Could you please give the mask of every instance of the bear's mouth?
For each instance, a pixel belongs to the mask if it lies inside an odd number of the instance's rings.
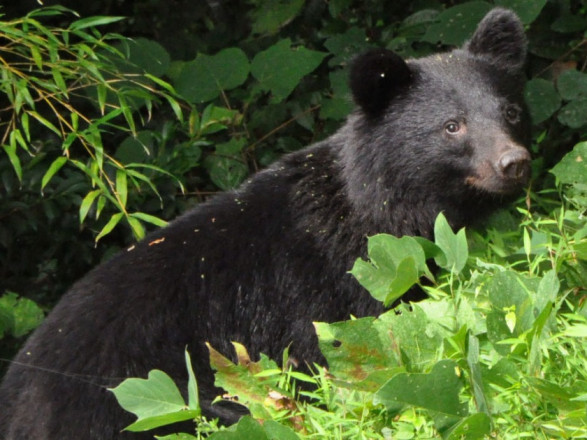
[[[465,178],[465,184],[478,190],[493,194],[510,195],[520,192],[529,183],[530,177],[530,167],[529,162],[525,165],[519,167],[515,174],[507,176],[497,172],[491,167],[483,167],[480,171],[487,170],[482,174],[471,175]]]

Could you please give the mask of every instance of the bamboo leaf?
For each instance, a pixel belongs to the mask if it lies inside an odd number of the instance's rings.
[[[143,239],[145,235],[145,231],[144,228],[141,223],[140,220],[132,216],[127,216],[126,218],[128,223],[130,226],[134,236],[137,240],[139,240]]]
[[[128,191],[127,180],[127,176],[126,172],[122,169],[118,169],[116,172],[116,191],[119,197],[120,203],[124,206],[126,206],[127,202]]]
[[[43,68],[43,64],[42,57],[39,50],[37,45],[34,44],[30,46],[31,55],[34,61],[38,68],[42,70]]]
[[[118,213],[114,214],[107,223],[102,229],[95,239],[96,244],[102,237],[103,237],[111,232],[114,228],[120,221],[123,217],[125,215],[121,212]]]
[[[10,145],[8,144],[3,145],[3,147],[8,156],[14,170],[20,182],[22,182],[22,168],[20,160],[16,152],[16,143]]]
[[[105,111],[106,100],[107,94],[107,89],[103,84],[99,84],[97,87],[98,104],[101,114],[104,115]]]
[[[40,123],[55,133],[60,137],[63,136],[61,132],[57,127],[34,110],[29,110],[25,112],[27,113],[34,118]]]
[[[60,91],[67,97],[68,97],[67,88],[67,86],[63,77],[60,71],[56,69],[52,69],[52,75],[56,85],[57,85]]]
[[[41,193],[43,193],[43,190],[48,183],[55,174],[64,166],[67,161],[67,157],[61,156],[54,160],[48,169],[45,173],[42,179],[41,186]]]
[[[97,189],[88,193],[83,199],[79,210],[80,224],[83,223],[97,196],[101,195],[103,190]]]
[[[92,17],[84,18],[73,22],[69,27],[70,30],[75,31],[87,28],[92,27],[100,26],[117,22],[125,19],[125,17],[119,16],[94,16]]]
[[[164,227],[167,226],[168,222],[157,217],[152,215],[141,212],[136,212],[132,214],[129,216],[139,219],[143,221],[160,227]]]

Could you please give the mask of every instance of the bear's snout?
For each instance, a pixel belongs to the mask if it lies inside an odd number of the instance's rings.
[[[516,183],[523,185],[528,182],[530,175],[530,154],[525,148],[519,147],[514,147],[505,152],[498,160],[498,170],[502,177],[503,178]]]

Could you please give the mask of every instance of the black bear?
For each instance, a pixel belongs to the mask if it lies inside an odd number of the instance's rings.
[[[145,377],[149,370],[158,368],[181,380],[185,379],[184,349],[191,351],[206,415],[230,418],[223,407],[209,404],[220,391],[214,387],[205,341],[227,355],[233,351],[229,341],[240,341],[256,357],[261,351],[276,359],[287,345],[298,363],[322,361],[311,321],[335,321],[381,313],[382,307],[347,274],[357,257],[365,256],[366,236],[382,232],[432,237],[434,218],[442,211],[454,228],[469,224],[489,213],[527,183],[530,168],[528,115],[523,100],[523,68],[527,45],[520,20],[510,11],[496,8],[485,17],[464,47],[447,53],[406,61],[388,50],[375,50],[358,57],[351,67],[350,85],[357,108],[340,130],[326,140],[289,155],[252,178],[238,190],[218,195],[100,266],[74,285],[31,337],[9,368],[0,390],[0,438],[7,440],[42,439],[48,440],[142,438],[140,434],[119,432],[134,419],[120,408],[108,389],[128,377]]]

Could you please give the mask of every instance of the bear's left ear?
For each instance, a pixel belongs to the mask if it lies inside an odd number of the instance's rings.
[[[388,106],[391,100],[399,91],[408,86],[412,79],[412,72],[404,60],[392,51],[384,49],[374,49],[359,56],[353,61],[350,74],[350,85],[355,102],[360,106],[367,115],[372,117],[377,116]]]
[[[471,53],[485,58],[497,67],[511,71],[517,71],[521,70],[525,63],[527,47],[527,41],[524,32],[523,26],[516,14],[509,10],[501,8],[495,8],[486,15],[480,23],[470,41],[464,47]]]

